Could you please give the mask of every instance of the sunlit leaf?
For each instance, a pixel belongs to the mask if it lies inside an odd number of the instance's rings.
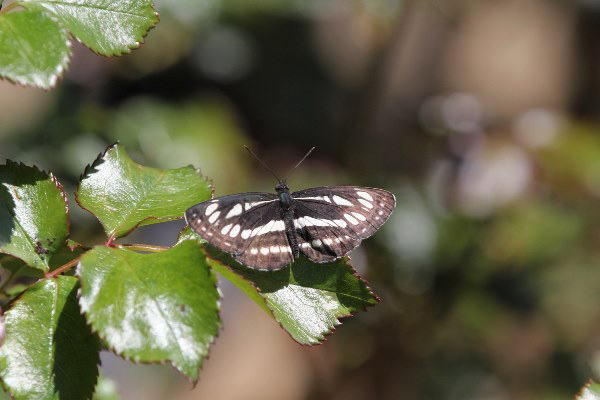
[[[80,305],[93,329],[117,354],[137,362],[169,362],[193,381],[197,380],[199,369],[218,330],[219,324],[219,297],[215,278],[208,266],[203,252],[195,241],[184,241],[166,252],[151,254],[141,254],[128,250],[105,247],[96,247],[83,256],[76,272],[81,280]]]
[[[68,221],[67,206],[62,187],[53,177],[35,168],[8,161],[0,169],[0,252],[10,254],[21,259],[30,266],[45,271],[49,270],[51,257],[64,245],[68,232]]]
[[[342,318],[347,317],[378,303],[379,299],[354,271],[346,258],[325,264],[316,264],[303,257],[297,260],[290,266],[278,271],[263,272],[248,268],[238,263],[230,256],[207,245],[205,247],[211,266],[217,270],[262,306],[261,302],[256,300],[256,294],[261,296],[274,317],[295,340],[303,344],[318,344],[340,323]],[[228,266],[233,272],[225,272]],[[252,291],[247,283],[252,282]]]
[[[243,292],[252,300],[258,304],[262,309],[270,314],[270,310],[267,306],[265,299],[259,293],[256,287],[252,283],[219,262],[208,258],[208,262],[212,269],[231,282]],[[207,242],[191,230],[189,226],[186,226],[180,233],[178,239],[178,243],[187,240],[195,240],[201,244],[205,244]]]
[[[53,87],[66,66],[70,55],[70,48],[67,31],[42,12],[34,10],[0,13],[0,76],[20,84],[48,88]]]
[[[600,384],[590,381],[584,386],[580,392],[575,398],[575,400],[600,400]]]
[[[154,9],[150,0],[22,0],[18,2],[29,9],[40,10],[55,17],[60,24],[70,31],[72,35],[91,49],[100,54],[108,56],[123,54],[138,46],[150,28],[158,23],[158,15]]]
[[[135,163],[120,145],[113,145],[108,148],[106,152],[100,155],[93,164],[87,167],[77,190],[76,197],[79,204],[98,218],[109,236],[123,236],[138,226],[182,218],[185,210],[193,205],[210,198],[212,194],[210,182],[191,166],[168,170],[145,167]]]
[[[86,399],[92,396],[98,375],[99,347],[97,339],[91,332],[80,312],[77,300],[78,283],[76,278],[62,276],[55,279],[44,279],[27,290],[5,314],[5,324],[6,334],[4,343],[0,349],[0,375],[4,383],[16,399]]]

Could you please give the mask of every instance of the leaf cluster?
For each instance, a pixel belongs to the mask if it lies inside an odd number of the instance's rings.
[[[117,244],[118,240],[140,226],[181,218],[185,210],[196,203],[210,199],[213,194],[211,182],[191,166],[169,170],[146,167],[135,163],[119,144],[111,146],[84,170],[75,194],[77,203],[98,218],[106,235],[105,243],[91,248],[69,241],[69,213],[66,194],[55,176],[36,168],[8,161],[0,170],[0,252],[6,254],[0,261],[4,278],[0,283],[1,294],[6,310],[4,314],[4,343],[0,349],[0,377],[5,388],[17,399],[43,398],[47,399],[92,398],[98,377],[99,351],[104,348],[134,362],[170,364],[193,382],[198,379],[199,370],[220,327],[219,311],[221,295],[217,285],[217,275],[230,281],[274,319],[299,343],[310,345],[321,343],[343,319],[378,302],[378,298],[352,268],[347,258],[328,264],[314,264],[302,258],[284,269],[271,272],[254,271],[236,262],[228,255],[209,246],[187,227],[181,232],[176,244],[170,248],[141,244]],[[15,284],[21,276],[29,277],[30,285]]]
[[[17,0],[0,8],[0,77],[25,85],[34,86],[47,89],[53,87],[66,68],[71,56],[70,35],[96,53],[106,56],[115,56],[125,54],[138,47],[149,30],[158,23],[158,16],[150,0]]]

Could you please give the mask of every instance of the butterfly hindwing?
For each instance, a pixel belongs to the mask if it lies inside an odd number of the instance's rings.
[[[294,261],[287,239],[278,198],[275,194],[254,192],[226,196],[200,203],[192,207],[186,211],[186,220],[193,230],[212,245],[226,252],[230,253],[240,262],[250,267],[262,269],[276,269],[282,267]]]
[[[278,269],[293,262],[300,251],[314,262],[322,263],[332,261],[345,255],[380,228],[395,208],[395,199],[393,194],[381,189],[346,186],[312,188],[292,193],[286,210],[278,195],[267,193],[245,193],[222,197],[197,204],[186,211],[186,219],[191,228],[212,245],[231,254],[240,262],[252,268],[272,270]],[[288,192],[285,184],[282,190]],[[290,221],[286,227],[285,220]]]
[[[329,262],[346,254],[360,244],[362,240],[376,232],[387,219],[395,207],[395,199],[393,194],[381,189],[356,187],[350,186],[312,188],[292,193],[294,202],[294,224],[299,242],[300,251],[315,262]]]

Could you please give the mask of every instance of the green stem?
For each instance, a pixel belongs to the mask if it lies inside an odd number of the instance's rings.
[[[159,252],[164,251],[169,249],[170,247],[154,245],[140,244],[123,244],[121,245],[116,245],[119,247],[127,248],[127,249],[139,251],[154,252]]]

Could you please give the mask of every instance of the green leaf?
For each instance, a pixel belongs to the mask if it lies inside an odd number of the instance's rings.
[[[5,314],[5,324],[6,334],[4,343],[0,349],[0,375],[5,385],[16,399],[87,399],[92,396],[98,375],[99,347],[97,339],[91,332],[80,312],[76,297],[78,285],[75,277],[61,276],[55,279],[45,279],[40,281],[25,292]]]
[[[10,395],[4,388],[0,387],[0,400],[11,400],[11,396]]]
[[[596,383],[590,380],[582,389],[575,399],[578,400],[600,400],[600,384]]]
[[[290,266],[278,271],[264,272],[251,269],[236,262],[233,258],[209,245],[205,245],[210,265],[219,272],[223,272],[229,267],[233,272],[222,274],[262,306],[255,298],[257,294],[261,296],[273,316],[290,335],[301,344],[318,344],[341,323],[340,319],[354,314],[378,303],[379,299],[356,273],[348,262],[346,257],[331,263],[323,264],[316,264],[302,256]],[[252,283],[253,291],[248,288],[247,281]]]
[[[191,166],[168,170],[145,167],[133,162],[121,146],[113,145],[97,158],[93,164],[87,167],[76,193],[78,203],[98,218],[109,236],[121,237],[125,235],[138,226],[182,218],[184,212],[188,207],[211,198],[212,190],[210,182]]]
[[[137,362],[169,362],[195,382],[198,377],[198,371],[219,328],[219,294],[216,288],[216,279],[207,265],[205,256],[195,241],[185,241],[162,253],[142,254],[127,250],[99,246],[82,256],[77,272],[81,280],[80,305],[93,329],[117,354]]]
[[[12,255],[21,259],[30,266],[48,272],[51,257],[64,245],[68,232],[68,211],[65,196],[61,186],[55,178],[35,168],[8,161],[0,169],[0,252]]]
[[[209,258],[207,260],[212,269],[231,282],[265,311],[271,315],[271,312],[267,305],[265,300],[259,293],[254,285],[250,282],[224,265]],[[186,226],[180,233],[178,237],[177,243],[180,243],[186,240],[196,240],[198,243],[203,244],[208,243],[207,242],[191,230],[190,226]]]
[[[149,30],[158,23],[158,15],[154,9],[151,0],[22,0],[18,3],[32,10],[42,10],[46,13],[52,15],[80,41],[95,52],[107,56],[119,55],[129,53],[131,49],[139,47],[140,43]]]
[[[39,11],[30,10],[0,14],[0,76],[7,79],[20,84],[34,86],[47,89],[53,87],[67,65],[70,55],[70,46],[67,32],[48,16]]]
[[[103,375],[100,375],[95,391],[93,398],[93,400],[119,400],[120,398],[117,389],[116,384],[110,379]]]

